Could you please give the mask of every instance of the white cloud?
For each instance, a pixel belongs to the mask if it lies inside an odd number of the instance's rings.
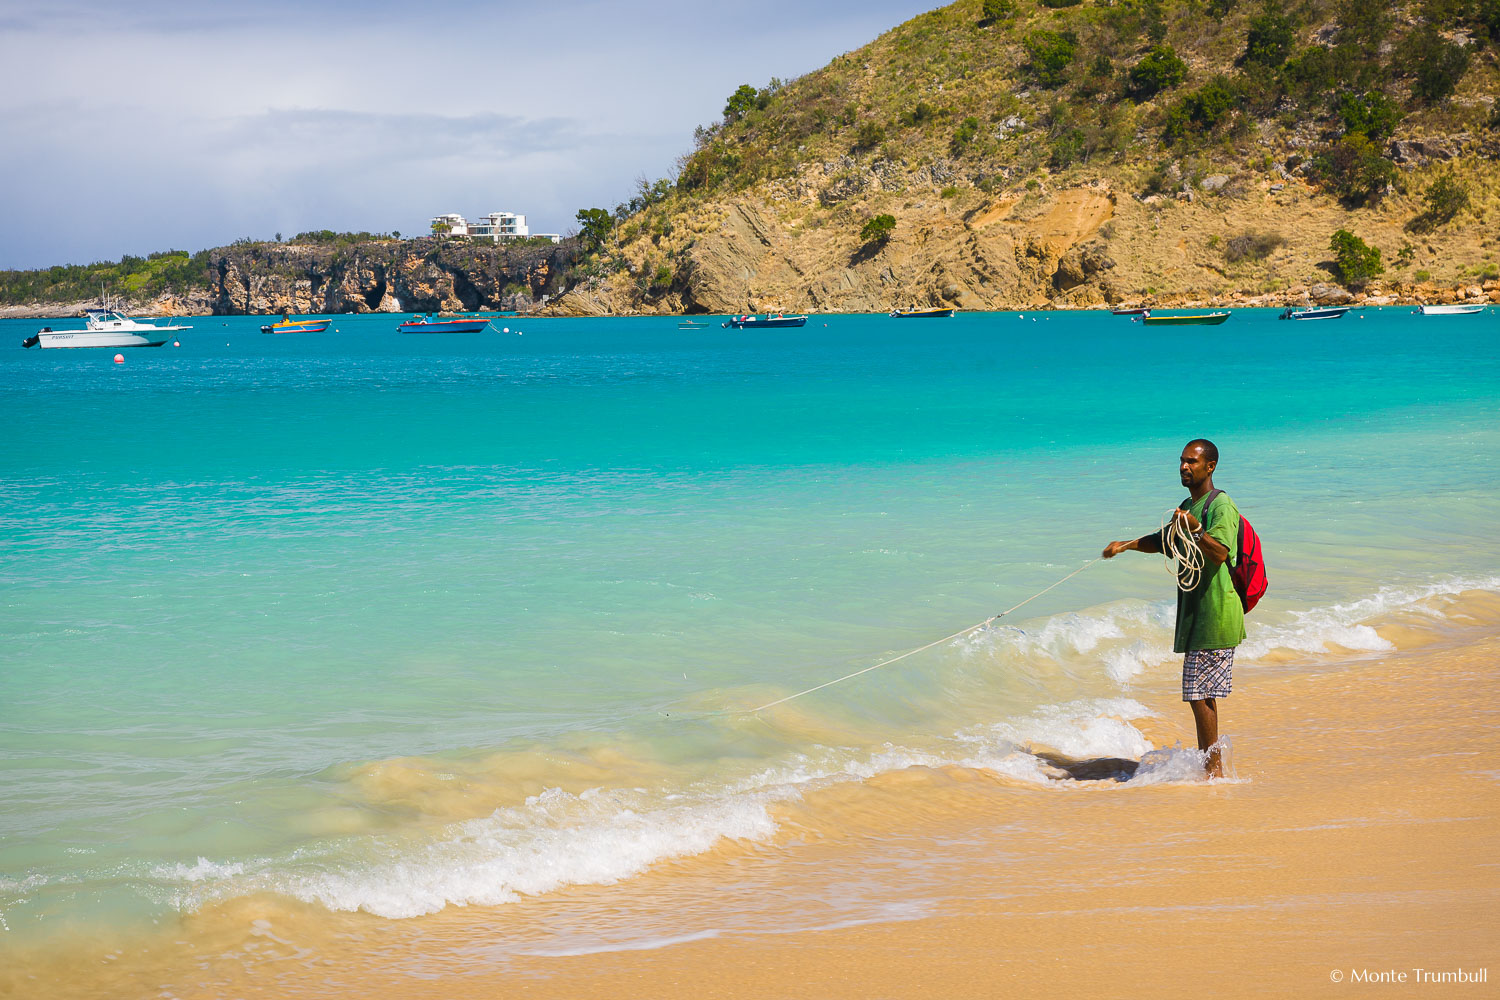
[[[420,9],[383,0],[360,4],[264,0],[251,9],[148,0],[130,5],[82,3],[12,7],[0,36],[0,129],[10,139],[0,151],[0,267],[32,267],[175,247],[188,249],[315,228],[421,231],[436,212],[521,211],[537,230],[565,230],[579,206],[611,206],[629,195],[636,175],[664,176],[689,146],[694,125],[714,120],[735,85],[808,72],[928,6],[901,0],[796,4],[785,0],[721,9],[675,0],[645,6],[565,0],[548,6],[516,3],[435,3]]]

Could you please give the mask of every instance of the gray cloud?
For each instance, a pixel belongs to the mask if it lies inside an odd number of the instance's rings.
[[[562,0],[554,5],[452,2],[415,8],[394,2],[316,3],[264,0],[251,8],[146,0],[141,3],[19,4],[8,15],[19,27],[0,35],[0,131],[12,140],[0,148],[0,267],[32,267],[175,247],[187,249],[316,228],[422,231],[437,212],[520,211],[537,230],[564,231],[579,207],[612,206],[629,195],[636,175],[668,176],[697,124],[714,120],[734,86],[805,73],[929,6],[908,0],[796,4],[783,0],[723,10],[677,0],[642,6]]]

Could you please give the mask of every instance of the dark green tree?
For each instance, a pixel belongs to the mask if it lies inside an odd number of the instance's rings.
[[[1411,32],[1403,42],[1397,54],[1396,61],[1405,73],[1413,78],[1412,85],[1413,96],[1427,103],[1434,103],[1453,93],[1468,67],[1469,54],[1466,48],[1445,39],[1434,25],[1427,24]]]
[[[1470,197],[1466,188],[1450,174],[1444,174],[1431,184],[1424,194],[1425,210],[1409,222],[1407,228],[1416,232],[1423,232],[1435,229],[1451,221],[1461,212],[1470,207]]]
[[[1240,93],[1235,81],[1223,76],[1217,76],[1180,100],[1168,111],[1166,123],[1166,134],[1169,139],[1179,139],[1191,134],[1211,131],[1230,116],[1237,106],[1240,98]]]
[[[732,123],[741,120],[745,115],[759,107],[759,92],[753,87],[748,84],[742,84],[728,99],[724,109],[723,116],[726,123]]]
[[[1147,99],[1182,82],[1187,72],[1187,66],[1170,45],[1162,44],[1153,47],[1127,74],[1130,93],[1140,99]]]
[[[580,209],[575,216],[580,226],[579,237],[585,248],[592,253],[598,251],[611,236],[615,222],[608,210],[600,208]]]
[[[1340,96],[1337,110],[1346,134],[1359,134],[1377,142],[1390,136],[1403,118],[1403,113],[1399,106],[1380,91],[1369,91],[1361,95],[1345,93]]]
[[[1065,80],[1065,71],[1075,58],[1078,38],[1070,31],[1060,33],[1048,30],[1042,30],[1028,34],[1023,44],[1029,58],[1029,67],[1032,74],[1041,86],[1052,88],[1060,86]]]
[[[1322,183],[1343,202],[1352,206],[1363,205],[1379,197],[1397,176],[1395,166],[1381,154],[1381,150],[1362,133],[1350,133],[1328,147],[1314,159],[1315,172]]]
[[[1267,0],[1262,12],[1250,19],[1246,51],[1243,58],[1245,62],[1272,68],[1282,66],[1292,53],[1295,40],[1295,22],[1282,8],[1276,0]]]
[[[1336,268],[1343,283],[1350,286],[1361,286],[1370,279],[1382,273],[1381,253],[1378,248],[1369,246],[1361,239],[1342,227],[1331,236],[1330,249],[1334,254]]]
[[[856,133],[854,148],[861,150],[874,149],[884,142],[886,137],[885,128],[877,122],[867,121],[862,123]]]
[[[1015,0],[983,0],[982,9],[982,23],[992,23],[1006,21],[1013,17],[1016,12],[1016,5]]]
[[[859,234],[861,239],[867,244],[882,244],[888,240],[896,225],[896,219],[890,214],[879,214],[866,221]]]

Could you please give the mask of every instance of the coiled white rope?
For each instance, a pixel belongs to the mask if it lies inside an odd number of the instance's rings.
[[[742,714],[753,714],[777,706],[852,678],[896,662],[936,646],[976,631],[1015,611],[1072,578],[1099,561],[1096,557],[1052,584],[1016,605],[981,622],[907,652],[807,689],[746,711]]]
[[[1164,514],[1161,528],[1162,550],[1167,560],[1167,569],[1176,576],[1179,589],[1185,592],[1191,592],[1197,587],[1201,579],[1204,566],[1204,554],[1194,534],[1187,528],[1185,518],[1179,516],[1183,511],[1177,507]]]

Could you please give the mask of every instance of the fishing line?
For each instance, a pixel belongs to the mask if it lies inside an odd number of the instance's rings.
[[[754,714],[796,699],[899,661],[936,646],[972,633],[1015,611],[1048,592],[1100,561],[1100,557],[1096,557],[1052,584],[1014,606],[973,625],[945,637],[842,676],[788,696],[745,711],[739,714]]]

